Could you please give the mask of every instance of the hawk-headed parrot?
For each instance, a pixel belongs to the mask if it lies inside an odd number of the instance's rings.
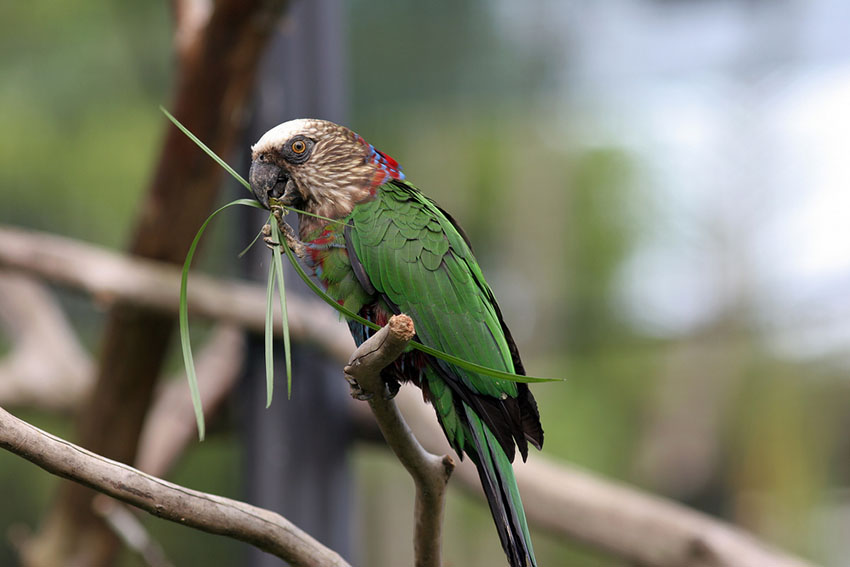
[[[397,162],[345,127],[324,120],[302,119],[288,121],[266,132],[253,147],[249,182],[257,199],[268,208],[270,200],[317,216],[299,215],[298,239],[303,246],[303,258],[330,296],[355,313],[383,327],[393,314],[404,313],[413,319],[417,341],[460,358],[500,371],[525,374],[518,350],[462,229],[448,213],[406,179]],[[383,377],[392,384],[408,381],[421,388],[424,398],[432,404],[448,441],[461,458],[467,454],[476,465],[503,548],[512,567],[536,566],[526,518],[511,464],[517,448],[523,459],[527,458],[529,443],[539,449],[544,441],[536,402],[526,384],[475,373],[410,348],[383,372]],[[374,331],[354,320],[348,323],[358,346]]]

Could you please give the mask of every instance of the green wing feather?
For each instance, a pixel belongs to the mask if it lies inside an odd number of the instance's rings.
[[[383,294],[403,312],[408,314],[415,320],[418,337],[424,344],[487,367],[510,372],[515,371],[507,342],[486,281],[466,242],[438,207],[407,183],[397,182],[380,187],[377,199],[357,206],[349,218],[353,225],[351,240],[358,259],[376,290]],[[517,384],[511,381],[487,377],[453,366],[450,371],[468,388],[474,392],[495,397],[517,396]]]
[[[453,223],[435,204],[406,182],[395,181],[380,187],[375,200],[356,206],[347,220],[350,224],[349,243],[371,286],[399,310],[413,317],[418,338],[423,344],[486,367],[513,373],[517,370],[493,296],[468,245]],[[532,404],[526,387],[511,381],[478,374],[433,357],[430,366],[424,369],[424,378],[432,402],[449,441],[459,455],[469,454],[476,464],[503,545],[512,565],[536,565],[526,520],[507,450],[513,456],[513,440],[509,437],[500,441],[481,416],[469,404],[469,394],[499,399],[516,398],[522,391],[527,398],[523,403]],[[538,421],[538,445],[543,440]],[[460,382],[451,385],[446,380]]]

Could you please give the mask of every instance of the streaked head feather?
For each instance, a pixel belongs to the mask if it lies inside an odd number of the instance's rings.
[[[349,129],[331,122],[317,119],[297,119],[280,124],[267,132],[252,146],[252,160],[262,157],[285,169],[303,197],[305,210],[312,213],[335,219],[346,217],[356,204],[374,198],[376,186],[392,178],[399,178],[400,172],[396,166],[392,174],[387,171],[386,158],[363,139]],[[297,136],[302,136],[314,142],[310,155],[303,163],[293,163],[284,158],[282,150],[291,139]],[[306,221],[307,229],[315,228],[315,222]]]

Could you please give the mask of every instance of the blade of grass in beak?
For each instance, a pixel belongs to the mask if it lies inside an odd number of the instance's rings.
[[[251,248],[255,244],[262,234],[262,228],[253,239],[237,256],[238,258],[242,258]]]
[[[245,180],[223,160],[193,134],[162,106],[159,108],[173,124],[179,129],[206,153],[215,161],[251,192],[250,184]]]
[[[289,336],[287,307],[285,295],[283,266],[282,264],[280,246],[286,246],[283,240],[283,236],[274,217],[270,216],[270,224],[272,228],[272,235],[274,240],[280,244],[272,252],[273,265],[275,270],[280,299],[282,318],[282,333],[285,357],[285,361],[287,385],[287,397],[291,399],[291,382],[292,384],[290,336]]]
[[[203,440],[205,436],[205,424],[191,346],[188,319],[188,309],[187,292],[189,271],[193,257],[200,239],[210,221],[220,212],[232,206],[238,205],[264,208],[253,199],[240,199],[226,204],[215,211],[206,219],[197,232],[189,248],[182,270],[178,315],[182,354],[198,429],[199,439]]]
[[[273,308],[274,287],[275,283],[274,276],[274,267],[271,263],[269,267],[267,287],[267,308],[265,322],[265,359],[266,373],[267,395],[267,408],[271,406],[273,391],[273,378],[274,374],[273,355],[273,317],[274,313]]]
[[[521,375],[489,368],[460,358],[423,344],[414,340],[410,343],[412,347],[425,353],[465,369],[469,371],[499,379],[526,383],[567,381],[563,378],[545,378]],[[316,295],[335,309],[350,318],[373,329],[380,329],[377,325],[357,315],[335,301],[323,290],[317,286],[303,270],[288,246],[283,246],[290,262],[300,277]],[[166,116],[182,131],[245,187],[250,189],[250,185],[234,170],[199,140],[162,107],[161,108]],[[342,221],[330,219],[286,206],[286,209],[310,216],[314,216],[335,223],[341,223]],[[252,206],[263,208],[259,203],[254,202]]]
[[[411,340],[410,346],[425,353],[455,365],[469,371],[499,379],[523,383],[532,383],[565,381],[565,378],[545,378],[515,374],[486,367],[460,358],[425,345],[415,340]],[[317,296],[341,313],[354,320],[374,330],[379,330],[380,326],[358,315],[336,302],[323,290],[313,282],[300,265],[289,247],[283,246],[291,263],[299,276]]]

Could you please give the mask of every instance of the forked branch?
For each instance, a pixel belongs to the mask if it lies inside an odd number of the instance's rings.
[[[438,456],[427,452],[418,441],[404,420],[381,377],[381,371],[398,357],[415,334],[413,322],[407,315],[394,315],[385,326],[357,349],[345,369],[346,377],[357,384],[364,395],[369,397],[368,403],[389,446],[414,480],[416,491],[414,510],[415,518],[414,549],[416,567],[438,567],[441,563],[441,532],[445,500],[446,485],[455,465],[453,460],[448,455]]]

